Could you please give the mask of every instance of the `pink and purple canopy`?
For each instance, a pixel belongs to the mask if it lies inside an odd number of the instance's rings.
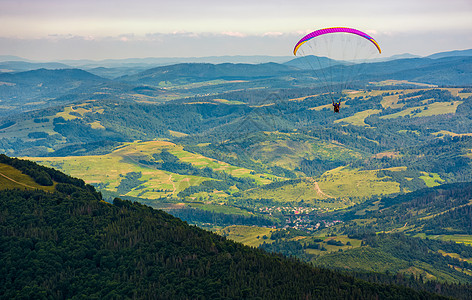
[[[365,33],[358,30],[352,28],[340,27],[334,27],[332,28],[328,28],[317,30],[308,34],[305,36],[295,45],[293,52],[295,56],[297,52],[301,45],[313,38],[317,37],[321,35],[333,33],[348,33],[355,34],[357,35],[365,38],[372,42],[376,47],[381,54],[381,50],[377,42],[371,37]]]

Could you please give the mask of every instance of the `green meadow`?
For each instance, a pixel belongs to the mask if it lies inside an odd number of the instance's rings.
[[[141,142],[127,143],[116,148],[111,153],[104,155],[90,156],[44,157],[29,158],[39,163],[62,171],[69,175],[83,179],[86,183],[93,184],[106,191],[117,192],[120,185],[125,178],[127,174],[140,173],[137,184],[121,196],[129,196],[155,200],[162,197],[175,196],[190,186],[198,185],[204,181],[214,179],[198,176],[184,175],[161,170],[140,162],[140,160],[151,157],[153,153],[160,153],[163,149],[178,157],[181,162],[189,163],[198,168],[208,167],[216,171],[222,171],[235,176],[252,178],[259,184],[267,184],[277,177],[267,174],[257,174],[248,169],[235,166],[196,154],[184,151],[182,146],[164,141],[151,141],[147,142]]]
[[[296,133],[265,132],[266,137],[264,141],[252,144],[250,149],[251,155],[255,160],[267,165],[274,165],[294,171],[303,159],[311,160],[316,158],[324,160],[337,161],[351,161],[356,159],[363,158],[363,154],[338,144],[325,142],[319,139]]]
[[[455,101],[453,102],[437,102],[426,105],[408,108],[399,112],[393,114],[387,115],[380,117],[380,119],[389,119],[408,116],[413,117],[424,117],[436,115],[448,114],[452,114],[456,112],[457,108],[463,101]]]
[[[375,109],[371,109],[367,110],[355,113],[354,115],[349,117],[337,120],[333,123],[346,123],[357,126],[368,126],[364,121],[366,120],[365,119],[371,115],[377,114],[381,112],[381,110]]]
[[[216,232],[219,234],[237,242],[239,242],[252,247],[257,247],[263,243],[271,243],[274,241],[269,238],[272,232],[276,231],[276,229],[269,228],[263,227],[252,226],[232,225],[219,230]]]
[[[25,174],[13,167],[9,165],[0,163],[0,190],[7,189],[39,189],[44,190],[49,192],[53,192],[55,190],[54,186],[42,186],[38,184],[29,176]]]
[[[255,199],[260,198],[271,199],[274,201],[282,203],[299,202],[301,201],[311,203],[321,208],[338,209],[348,207],[354,204],[352,198],[358,198],[359,200],[376,195],[386,195],[400,192],[400,187],[398,182],[386,180],[377,176],[377,170],[360,170],[344,167],[340,167],[326,172],[317,178],[304,178],[295,183],[278,186],[274,188],[270,188],[262,187],[248,190],[244,196]]]

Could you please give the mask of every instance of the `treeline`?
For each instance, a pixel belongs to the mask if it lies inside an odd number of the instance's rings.
[[[363,226],[348,222],[342,229],[346,233],[351,233],[355,231],[371,232],[388,231],[393,229],[403,227],[406,223],[410,226],[414,226],[413,231],[420,231],[415,228],[422,228],[421,232],[425,231],[429,234],[452,234],[456,233],[471,234],[472,230],[470,220],[471,212],[469,202],[472,197],[472,182],[466,182],[464,183],[445,184],[431,188],[421,189],[410,193],[399,195],[395,197],[385,197],[381,199],[379,205],[381,210],[366,210],[365,214],[359,218],[376,218],[376,222]],[[354,212],[349,212],[343,217],[350,218],[358,218],[360,217],[352,214]]]
[[[224,142],[218,142],[203,146],[191,145],[197,142],[190,138],[186,139],[182,139],[178,142],[188,142],[193,143],[184,145],[184,150],[191,152],[198,153],[210,158],[225,162],[232,165],[247,168],[259,173],[270,173],[277,176],[292,178],[296,178],[298,176],[293,171],[277,166],[267,165],[255,160],[251,155],[251,148],[257,146],[258,142],[266,141],[270,139],[270,135],[262,132],[257,132],[242,136],[230,136],[228,140]]]
[[[433,218],[427,222],[421,222],[425,224],[424,225],[423,229],[425,233],[430,234],[461,234],[472,235],[472,205],[465,205],[465,206],[454,208],[444,213]]]
[[[222,172],[215,171],[208,167],[198,168],[189,163],[181,161],[174,155],[165,149],[158,153],[152,154],[153,160],[140,159],[139,162],[146,165],[154,167],[158,169],[167,171],[183,175],[190,175],[216,179],[204,181],[197,186],[191,186],[182,191],[177,195],[180,197],[186,197],[199,192],[212,192],[215,190],[219,190],[224,191],[229,189],[230,187],[235,186],[240,190],[245,190],[256,186],[256,183],[254,179],[247,177],[238,177]]]
[[[95,190],[93,186],[86,184],[83,180],[69,176],[63,173],[52,168],[41,166],[36,163],[32,161],[15,158],[11,158],[3,154],[0,154],[0,163],[7,164],[19,170],[25,174],[29,176],[37,183],[44,186],[52,186],[56,182],[59,184],[55,188],[64,187],[68,185],[89,191],[97,199],[101,199],[101,194]]]
[[[159,153],[154,153],[152,156],[155,161],[147,162],[140,160],[141,162],[152,165],[159,169],[183,175],[191,175],[205,177],[225,181],[227,185],[231,186],[235,185],[238,189],[245,190],[254,187],[256,184],[254,179],[242,177],[236,177],[226,173],[227,172],[221,172],[215,171],[211,168],[207,167],[201,168],[194,167],[192,164],[181,161],[174,155],[164,149]]]
[[[194,194],[202,192],[212,193],[214,191],[225,191],[229,189],[233,184],[229,182],[225,181],[213,180],[206,180],[208,181],[204,181],[198,185],[194,186],[190,186],[185,189],[177,194],[178,197],[187,197]]]
[[[394,181],[400,183],[400,191],[414,191],[419,189],[426,188],[426,185],[424,180],[419,177],[422,176],[426,176],[418,170],[414,169],[407,168],[406,170],[399,170],[395,171],[387,170],[379,170],[377,173],[377,177],[382,178],[386,181]]]
[[[321,175],[325,172],[332,169],[345,165],[345,163],[341,161],[333,160],[324,160],[319,158],[309,159],[303,158],[297,170],[302,172],[308,176],[312,177]]]
[[[326,245],[332,245],[340,247],[345,245],[341,241],[332,239],[325,242],[321,239],[303,240],[285,239],[277,238],[274,242],[261,244],[260,248],[270,252],[274,252],[297,257],[303,260],[312,262],[316,265],[328,266],[341,270],[350,270],[347,273],[371,282],[387,282],[432,292],[439,292],[458,299],[471,299],[472,281],[468,275],[462,271],[471,269],[472,265],[464,260],[441,254],[440,252],[460,254],[462,258],[469,259],[472,254],[472,247],[462,244],[437,240],[415,238],[402,234],[358,234],[349,235],[350,238],[362,240],[362,247],[344,250],[340,249],[335,253],[327,253]],[[429,280],[420,272],[416,275],[408,275],[403,273],[406,266],[408,266],[429,272],[436,276],[437,280]],[[390,260],[384,265],[385,270],[372,273],[370,263],[376,264],[383,260]],[[325,253],[321,255],[313,255],[306,251],[308,249],[316,249]]]
[[[364,244],[374,248],[379,248],[382,252],[390,254],[394,257],[409,262],[415,262],[418,266],[422,263],[431,265],[436,271],[440,271],[446,274],[450,274],[456,281],[472,283],[472,281],[469,275],[457,270],[463,270],[472,269],[472,264],[466,261],[446,255],[441,255],[440,250],[449,253],[456,253],[467,259],[472,258],[472,247],[463,244],[459,244],[452,242],[445,242],[436,240],[424,239],[417,237],[410,237],[404,234],[381,234],[363,235]]]
[[[192,224],[200,224],[204,223],[219,226],[241,225],[254,226],[272,226],[276,225],[275,222],[265,218],[257,216],[248,216],[235,214],[219,213],[217,212],[187,207],[189,208],[173,209],[168,211],[170,214]]]
[[[470,160],[466,155],[468,151],[472,146],[472,137],[466,136],[446,136],[440,139],[432,139],[429,141],[420,143],[416,146],[397,148],[392,151],[391,157],[385,156],[380,158],[372,157],[362,160],[354,161],[350,163],[350,167],[371,170],[395,167],[407,167],[407,171],[391,172],[385,171],[380,174],[392,177],[403,175],[408,175],[404,172],[411,173],[409,178],[417,178],[418,172],[438,173],[440,178],[449,182],[456,182],[471,181],[472,177],[471,173],[472,167]],[[413,182],[402,182],[402,185],[406,187],[410,190],[416,190],[425,186],[418,179]]]
[[[120,177],[123,177],[120,182],[120,183],[117,187],[117,193],[120,195],[126,194],[134,188],[138,187],[140,185],[145,182],[140,180],[142,173],[140,172],[129,172],[124,176],[120,174]]]

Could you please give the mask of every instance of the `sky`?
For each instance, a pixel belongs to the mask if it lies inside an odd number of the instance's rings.
[[[424,56],[444,51],[472,49],[472,0],[324,0],[240,0],[236,1],[216,0],[0,0],[0,55],[14,55],[33,60],[52,61],[71,59],[90,59],[95,60],[129,58],[162,57],[191,57],[251,55],[290,56],[297,41],[307,33],[321,28],[342,26],[356,28],[369,34],[377,40],[386,56],[407,53]]]

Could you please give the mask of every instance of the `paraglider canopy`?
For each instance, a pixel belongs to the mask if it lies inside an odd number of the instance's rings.
[[[356,89],[363,89],[368,81],[368,77],[365,71],[368,64],[367,62],[376,55],[381,54],[381,48],[375,39],[366,33],[356,29],[347,27],[330,27],[316,30],[305,35],[294,45],[293,54],[304,58],[300,60],[294,61],[295,65],[303,70],[311,70],[313,73],[305,78],[316,81],[315,88],[319,89],[319,95],[332,99],[334,111],[339,112],[341,101],[345,99],[346,91]]]
[[[326,34],[335,33],[348,33],[355,34],[357,35],[365,38],[372,42],[376,47],[381,54],[381,50],[377,42],[371,37],[365,33],[361,31],[352,28],[342,27],[334,27],[332,28],[328,28],[317,30],[306,35],[295,45],[293,53],[296,55],[298,50],[302,44],[313,38]]]

